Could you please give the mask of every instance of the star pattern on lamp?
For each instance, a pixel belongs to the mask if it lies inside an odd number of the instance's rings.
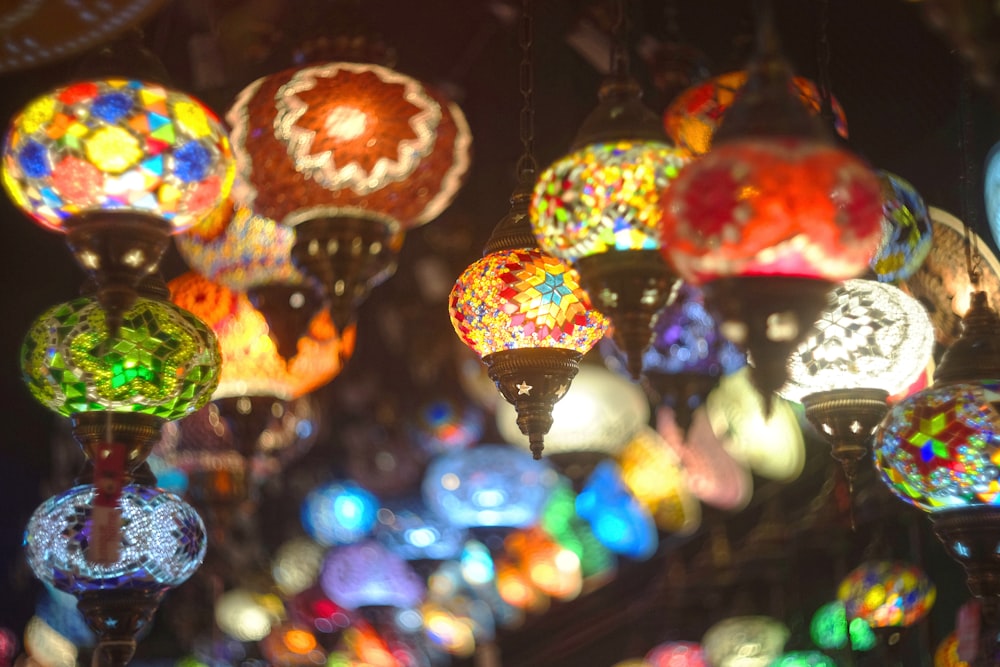
[[[892,350],[882,350],[876,333],[876,326],[888,317],[870,293],[860,293],[844,292],[834,307],[825,311],[815,325],[815,344],[811,344],[801,356],[802,363],[809,369],[828,363],[830,358],[843,365],[847,365],[859,354],[868,357],[893,357]],[[830,349],[839,350],[836,354],[830,355]]]
[[[558,338],[571,335],[580,318],[585,317],[585,308],[574,292],[579,290],[579,286],[566,271],[566,265],[552,258],[542,255],[536,258],[526,254],[515,254],[516,261],[508,262],[504,267],[506,272],[499,277],[510,286],[501,292],[501,296],[508,301],[507,311],[512,312],[511,320],[516,325],[523,325],[529,332],[537,327],[539,334],[544,337],[552,336]]]
[[[522,381],[520,384],[516,385],[518,390],[518,395],[529,395],[533,387],[526,382],[527,381]]]

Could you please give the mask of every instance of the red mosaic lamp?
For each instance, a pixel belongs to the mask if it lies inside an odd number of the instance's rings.
[[[663,197],[662,251],[682,279],[704,287],[707,305],[719,315],[720,329],[732,341],[746,346],[752,359],[754,384],[766,398],[785,383],[787,357],[805,337],[826,303],[826,295],[834,283],[865,273],[881,237],[881,197],[878,177],[861,160],[834,145],[818,117],[811,116],[791,90],[792,69],[780,53],[770,16],[761,22],[758,53],[750,64],[747,83],[715,135],[714,149],[682,171]]]

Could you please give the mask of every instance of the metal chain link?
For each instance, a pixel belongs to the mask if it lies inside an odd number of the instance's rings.
[[[982,257],[979,250],[977,238],[974,232],[977,217],[973,194],[977,184],[975,166],[970,158],[969,147],[973,140],[973,132],[971,102],[971,84],[968,73],[963,71],[960,87],[959,115],[960,119],[960,147],[962,166],[960,173],[962,220],[964,225],[966,267],[971,285],[977,290],[982,274]]]
[[[520,114],[520,137],[523,152],[518,162],[517,169],[519,176],[522,180],[532,180],[537,170],[537,164],[534,157],[534,71],[532,53],[534,34],[534,19],[532,9],[532,0],[522,0],[522,9],[519,28],[519,39],[522,55],[519,70],[519,84],[523,102]]]
[[[835,124],[833,105],[832,83],[830,70],[831,56],[831,49],[829,37],[829,0],[819,0],[819,20],[817,49],[818,69],[818,83],[821,105],[820,111],[822,116],[830,122],[831,126]]]
[[[611,52],[611,58],[610,69],[612,76],[618,79],[626,79],[629,75],[630,65],[627,44],[627,20],[625,0],[613,0],[614,19],[613,24],[613,42]]]

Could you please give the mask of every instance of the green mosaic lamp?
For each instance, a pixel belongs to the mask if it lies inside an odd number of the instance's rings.
[[[20,360],[24,379],[32,395],[47,408],[72,419],[74,435],[92,461],[102,443],[114,442],[126,448],[126,469],[136,471],[160,435],[160,429],[165,421],[180,419],[208,403],[220,377],[221,355],[215,334],[195,316],[166,300],[162,283],[144,290],[123,316],[116,332],[112,333],[97,296],[84,296],[50,308],[34,321],[23,343]]]

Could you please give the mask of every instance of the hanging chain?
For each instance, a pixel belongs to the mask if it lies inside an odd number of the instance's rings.
[[[664,14],[665,36],[668,41],[678,43],[683,42],[678,17],[679,13],[677,5],[677,0],[667,0],[664,7]]]
[[[977,238],[973,230],[976,222],[976,208],[973,202],[973,194],[976,184],[975,166],[970,158],[969,148],[973,140],[973,130],[971,106],[971,86],[968,74],[964,72],[960,84],[960,101],[959,105],[960,125],[960,147],[962,166],[960,173],[962,219],[964,227],[964,238],[966,267],[970,283],[974,289],[979,289],[979,284],[982,273],[982,257],[979,250]]]
[[[829,0],[819,0],[819,20],[817,49],[818,69],[818,84],[821,104],[820,111],[822,116],[829,122],[831,126],[835,126],[835,117],[833,109],[832,81],[830,72],[831,54],[829,35]]]
[[[524,182],[533,181],[538,167],[534,157],[534,77],[532,53],[534,34],[532,0],[522,0],[522,9],[519,30],[519,41],[522,55],[519,71],[519,83],[523,102],[520,114],[520,138],[523,152],[518,162],[517,171],[520,179]]]
[[[629,77],[630,65],[627,44],[627,34],[628,30],[625,0],[613,0],[613,21],[612,26],[613,30],[610,69],[611,75],[617,79],[623,80]]]

